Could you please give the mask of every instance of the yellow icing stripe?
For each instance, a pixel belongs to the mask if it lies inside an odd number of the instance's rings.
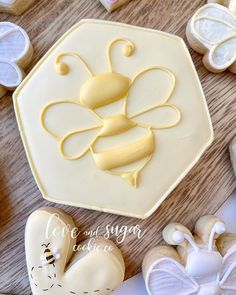
[[[108,117],[105,117],[103,121],[103,127],[99,135],[101,137],[113,136],[124,132],[138,125],[136,124],[138,123],[133,122],[127,118],[127,117],[122,114],[118,115],[116,115]]]
[[[108,60],[109,68],[110,72],[113,72],[113,70],[111,58],[111,52],[113,45],[119,42],[125,42],[126,44],[123,48],[122,52],[124,56],[129,57],[133,55],[135,51],[135,47],[134,45],[129,39],[125,38],[118,38],[113,40],[112,40],[109,45],[107,51]]]
[[[155,146],[154,140],[154,136],[151,130],[150,130],[148,135],[134,143],[128,145],[113,149],[102,152],[95,152],[92,147],[91,150],[95,162],[98,167],[103,170],[110,170],[130,164],[138,161],[150,155],[154,152]]]

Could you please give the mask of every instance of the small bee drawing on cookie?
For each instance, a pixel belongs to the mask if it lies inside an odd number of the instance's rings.
[[[43,244],[40,246],[45,247],[43,254],[41,257],[41,261],[43,266],[50,265],[54,265],[56,261],[60,259],[61,256],[59,250],[56,248],[52,250],[49,248],[50,244],[51,243],[46,244]]]
[[[70,67],[64,60],[66,58],[72,58],[81,63],[84,67],[90,78],[82,84],[78,98],[57,100],[52,101],[45,105],[41,113],[41,125],[46,132],[57,140],[59,145],[59,152],[64,159],[72,161],[80,159],[90,152],[97,167],[102,170],[108,173],[119,176],[129,184],[134,187],[138,187],[138,179],[141,172],[151,160],[156,148],[155,135],[154,130],[163,130],[173,128],[180,122],[181,116],[180,110],[170,100],[176,88],[176,78],[173,72],[169,69],[163,66],[152,66],[137,73],[132,79],[120,73],[113,70],[112,57],[112,49],[115,44],[120,42],[125,43],[122,49],[123,57],[131,57],[135,51],[134,43],[128,39],[124,38],[118,38],[111,41],[107,48],[107,53],[109,68],[109,72],[94,74],[83,58],[78,54],[74,52],[63,52],[56,57],[55,65],[57,73],[63,76],[69,75]],[[165,93],[159,94],[160,91],[154,91],[155,103],[148,101],[154,98],[144,92],[142,102],[136,110],[132,106],[137,100],[131,99],[130,94],[138,80],[145,79],[151,75],[154,75],[150,83],[150,89],[154,89],[158,85],[166,84]],[[85,128],[80,128],[80,126],[75,124],[69,128],[63,134],[61,129],[55,131],[53,126],[59,126],[62,122],[62,116],[66,116],[65,125],[73,121],[71,111],[79,113],[75,118],[80,118],[80,112],[86,111],[87,117],[93,115],[93,119],[97,119],[97,124],[91,124]],[[117,114],[100,114],[102,108],[106,108],[118,102],[122,104],[122,108]],[[90,132],[95,132],[92,138],[87,139],[83,141],[83,137],[92,133]],[[49,123],[51,112],[59,114]],[[130,136],[126,133],[136,131],[141,133]],[[171,112],[171,115],[165,115]],[[83,147],[80,146],[82,142]],[[71,144],[73,147],[71,151]]]

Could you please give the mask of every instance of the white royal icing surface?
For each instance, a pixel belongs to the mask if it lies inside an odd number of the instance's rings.
[[[30,43],[29,38],[26,32],[20,27],[12,23],[6,22],[0,22],[0,86],[5,87],[11,89],[17,87],[21,82],[23,78],[23,72],[20,66],[24,66],[26,62],[24,59],[28,53],[30,49]]]
[[[228,8],[218,4],[210,3],[200,8],[195,14],[191,20],[189,26],[190,33],[199,43],[200,41],[202,47],[207,49],[207,52],[203,49],[199,50],[206,55],[209,51],[209,54],[205,56],[212,68],[218,70],[222,70],[226,69],[234,64],[236,59],[236,16],[233,9],[232,5]],[[196,42],[191,40],[191,36],[189,40],[191,46],[198,51],[197,47],[200,47],[194,43]]]

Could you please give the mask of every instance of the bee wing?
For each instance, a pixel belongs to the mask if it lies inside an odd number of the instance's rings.
[[[175,89],[175,75],[168,69],[160,67],[152,67],[140,73],[133,79],[128,97],[126,99],[125,111],[128,117],[129,118],[135,121],[140,125],[144,127],[150,127],[154,129],[163,129],[175,126],[179,121],[181,117],[180,112],[176,106],[170,102],[171,97]],[[149,90],[145,93],[141,90],[144,88]],[[142,87],[146,85],[148,87]]]
[[[101,126],[101,119],[92,111],[84,107],[76,100],[56,100],[46,105],[43,109],[41,115],[41,124],[44,130],[58,141],[60,150],[64,158],[69,159],[76,159],[82,157],[89,149],[91,145],[97,137],[99,130]]]
[[[54,256],[56,260],[58,260],[62,257],[61,256],[59,249],[55,248],[56,249],[53,249],[52,253]]]
[[[236,22],[236,18],[233,13],[230,12],[226,7],[216,4],[208,4],[199,9],[196,13],[191,20],[191,30],[195,37],[197,37],[198,41],[202,43],[206,48],[211,49],[215,45],[235,35]]]
[[[147,275],[146,281],[146,285],[149,295],[167,294],[171,294],[180,295],[184,294],[193,295],[197,295],[199,288],[199,286],[196,281],[191,278],[187,273],[184,267],[172,258],[161,258],[154,263]]]
[[[235,36],[227,39],[215,46],[210,50],[208,57],[206,57],[214,66],[216,68],[220,70],[220,71],[226,69],[232,65],[236,62],[236,33]]]
[[[235,294],[236,292],[236,246],[234,246],[230,248],[224,257],[223,262],[223,269],[219,276],[219,279],[222,292],[221,294],[224,295],[228,295]]]
[[[22,59],[28,51],[30,46],[30,42],[29,38],[27,34],[23,29],[16,25],[12,23],[6,22],[0,22],[0,59],[2,59],[16,63]]]
[[[1,85],[9,89],[13,89],[15,88],[20,84],[22,80],[24,75],[21,69],[15,63],[5,60],[1,60],[0,58],[0,85]]]

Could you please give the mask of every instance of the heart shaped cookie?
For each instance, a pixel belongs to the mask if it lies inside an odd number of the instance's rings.
[[[199,219],[195,227],[194,235],[183,225],[175,223],[170,224],[164,229],[163,234],[164,240],[170,245],[178,247],[176,248],[168,246],[160,246],[153,249],[146,255],[143,264],[143,271],[146,287],[149,295],[162,295],[167,294],[184,295],[219,295],[221,294],[234,295],[236,291],[236,236],[231,234],[225,234],[225,225],[218,217],[212,216],[204,216]]]
[[[73,294],[80,295],[88,294],[105,295],[110,294],[123,281],[125,269],[124,262],[120,251],[112,242],[101,237],[88,239],[80,245],[76,245],[76,238],[78,231],[71,217],[65,214],[62,210],[51,208],[42,208],[32,213],[28,220],[26,227],[25,238],[26,256],[29,278],[33,295],[49,294],[50,295],[69,295]]]

